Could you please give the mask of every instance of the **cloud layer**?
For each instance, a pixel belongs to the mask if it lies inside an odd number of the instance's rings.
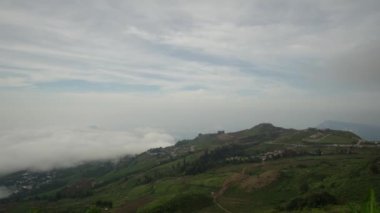
[[[323,0],[310,2],[295,0],[279,1],[193,1],[189,2],[177,1],[114,1],[48,2],[38,2],[16,1],[1,2],[0,32],[0,58],[1,86],[6,87],[44,87],[48,83],[59,88],[76,79],[76,88],[86,87],[86,82],[98,83],[100,87],[93,86],[91,90],[101,90],[112,91],[112,84],[116,85],[116,90],[127,92],[152,88],[168,92],[189,88],[201,88],[213,91],[220,91],[236,94],[243,90],[254,90],[272,84],[282,84],[299,89],[315,90],[327,86],[334,90],[338,88],[350,88],[349,84],[356,83],[357,90],[379,89],[377,82],[380,76],[376,56],[379,52],[379,29],[376,24],[380,21],[379,9],[380,4],[377,0],[353,1],[327,1]],[[215,11],[215,4],[219,9]]]
[[[153,147],[164,147],[174,144],[174,138],[168,134],[158,130],[150,129],[138,129],[129,132],[121,131],[113,131],[92,127],[94,128],[76,129],[50,129],[6,131],[1,132],[0,141],[1,146],[0,153],[0,174],[3,174],[24,169],[43,170],[73,166],[86,161],[115,159],[128,154],[134,154],[139,153]]]
[[[116,156],[126,153],[134,153],[148,147],[170,144],[172,139],[164,133],[156,133],[157,139],[145,139],[145,133],[124,131],[138,127],[153,127],[162,129],[177,137],[191,137],[200,132],[208,132],[223,129],[231,131],[249,127],[261,122],[268,122],[287,127],[305,128],[316,125],[324,120],[352,121],[380,125],[380,61],[378,57],[380,53],[380,0],[321,0],[315,1],[293,0],[233,0],[182,1],[168,0],[152,1],[148,0],[130,1],[117,0],[49,1],[1,0],[0,5],[0,144],[0,151],[0,169],[34,167],[38,169],[69,165],[79,161]],[[89,125],[98,125],[110,130],[81,128]],[[12,161],[14,156],[28,156],[23,160]],[[30,128],[40,129],[36,131],[25,130]]]
[[[0,199],[4,198],[8,196],[12,193],[10,190],[5,187],[0,186]]]

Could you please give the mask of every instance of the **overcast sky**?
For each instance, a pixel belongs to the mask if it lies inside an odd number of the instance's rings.
[[[336,120],[380,125],[380,0],[319,0],[315,1],[293,0],[173,1],[150,1],[98,0],[64,1],[36,0],[32,1],[0,0],[0,117],[1,143],[9,143],[17,136],[44,131],[53,135],[48,137],[51,144],[71,142],[58,139],[63,132],[72,133],[73,137],[86,137],[72,130],[96,126],[106,129],[109,138],[117,138],[122,134],[133,134],[135,128],[154,128],[154,133],[164,134],[167,140],[163,144],[173,143],[173,138],[191,137],[200,132],[208,132],[223,129],[230,131],[247,128],[261,122],[271,122],[279,126],[299,128],[314,126],[325,120]],[[42,144],[46,142],[45,138],[35,141]],[[146,147],[153,147],[158,144],[150,143]],[[126,139],[130,143],[138,139]]]

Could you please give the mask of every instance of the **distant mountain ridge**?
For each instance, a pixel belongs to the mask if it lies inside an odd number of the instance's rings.
[[[327,120],[318,125],[317,128],[322,129],[327,129],[340,130],[353,132],[361,137],[366,140],[372,140],[370,141],[376,140],[380,140],[380,127],[378,126],[363,124],[346,122]]]

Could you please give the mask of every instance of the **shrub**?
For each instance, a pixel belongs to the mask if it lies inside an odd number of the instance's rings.
[[[364,211],[362,212],[367,213],[380,213],[380,207],[379,209],[378,205],[376,201],[376,198],[374,190],[372,190],[374,189],[370,190],[370,194],[368,200],[365,204],[363,209]]]
[[[106,208],[111,208],[113,207],[113,203],[112,201],[98,200],[99,201],[95,201],[97,202],[95,203],[97,207]]]
[[[89,207],[91,208],[87,208],[85,211],[85,213],[101,213],[101,209],[100,209],[96,207]]]
[[[373,160],[370,164],[369,168],[372,174],[376,174],[374,175],[380,174],[380,158],[376,158],[378,159]]]
[[[139,213],[151,213],[172,212],[185,212],[183,213],[190,212],[194,212],[208,206],[212,204],[212,198],[209,196],[205,194],[201,193],[183,193],[185,194],[180,194],[168,200],[163,200],[151,203],[151,204],[138,210]]]
[[[320,193],[314,193],[303,197],[299,197],[295,198],[288,203],[285,208],[285,209],[289,211],[302,209],[305,208],[312,208],[321,207],[326,205],[335,204],[337,203],[337,199],[332,195],[327,192],[322,192]]]

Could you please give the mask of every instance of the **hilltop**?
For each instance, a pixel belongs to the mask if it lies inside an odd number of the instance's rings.
[[[380,148],[378,144],[368,143],[352,132],[312,128],[300,130],[281,128],[268,123],[264,123],[245,130],[228,133],[219,130],[217,133],[199,134],[195,139],[178,141],[174,146],[155,148],[134,156],[126,156],[117,162],[106,161],[98,162],[89,162],[72,168],[51,170],[46,172],[21,171],[0,178],[0,184],[13,189],[16,193],[0,202],[0,211],[13,212],[23,212],[31,210],[38,212],[276,212],[297,210],[307,212],[311,209],[318,209],[323,212],[337,212],[348,211],[349,206],[357,206],[366,199],[369,189],[374,189],[376,193],[380,194]]]

